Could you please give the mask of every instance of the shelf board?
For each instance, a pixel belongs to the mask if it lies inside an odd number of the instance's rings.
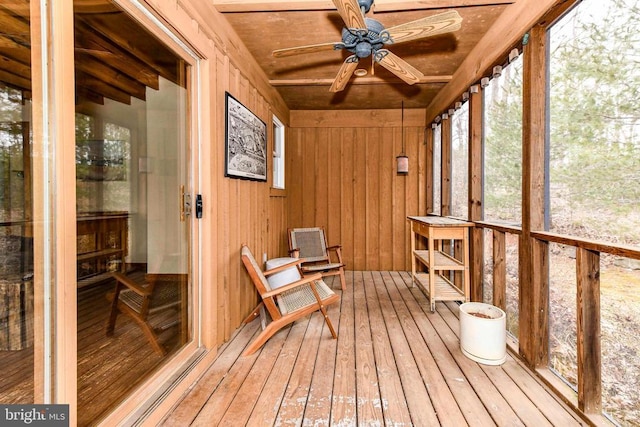
[[[434,255],[435,264],[433,267],[434,270],[464,270],[465,268],[464,264],[460,261],[440,251],[436,251]],[[420,261],[428,267],[431,268],[429,264],[429,250],[415,250],[413,255],[420,259]]]
[[[77,287],[80,288],[113,279],[113,275],[111,271],[102,273],[78,279],[77,282]]]
[[[434,294],[433,299],[435,301],[461,301],[465,303],[466,299],[463,291],[458,288],[446,278],[438,274],[435,274]],[[414,277],[416,281],[420,286],[426,292],[428,297],[431,297],[430,292],[430,279],[428,273],[416,273]]]
[[[102,250],[84,253],[77,256],[77,262],[82,262],[98,258],[104,258],[116,255],[119,255],[123,253],[123,248],[108,248]]]

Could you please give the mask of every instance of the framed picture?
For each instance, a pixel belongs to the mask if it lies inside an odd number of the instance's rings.
[[[225,173],[226,177],[263,181],[267,180],[267,125],[230,94],[226,91],[226,145],[225,158],[226,162]]]

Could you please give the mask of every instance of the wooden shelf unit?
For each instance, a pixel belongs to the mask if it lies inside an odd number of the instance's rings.
[[[87,241],[78,246],[77,262],[78,266],[77,281],[77,287],[87,286],[110,278],[113,271],[125,272],[126,267],[125,263],[128,247],[128,224],[129,214],[125,212],[100,212],[77,216],[77,235],[80,241],[86,236]],[[88,265],[87,271],[82,267]]]
[[[455,301],[468,302],[470,295],[469,247],[469,227],[475,226],[473,223],[449,218],[435,216],[419,217],[409,215],[408,219],[411,224],[411,255],[413,283],[417,283],[425,292],[429,298],[431,311],[435,311],[435,301]],[[460,254],[459,259],[443,251],[446,242],[450,242],[454,245],[459,244],[460,248]],[[448,276],[451,271],[461,273],[461,283],[458,284],[456,280],[452,281]],[[426,239],[427,249],[418,249],[419,241]],[[419,265],[426,267],[427,272],[419,272]]]

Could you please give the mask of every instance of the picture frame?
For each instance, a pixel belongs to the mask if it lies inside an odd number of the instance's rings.
[[[225,146],[225,177],[261,181],[267,181],[267,127],[265,123],[229,93],[225,91],[226,121]]]

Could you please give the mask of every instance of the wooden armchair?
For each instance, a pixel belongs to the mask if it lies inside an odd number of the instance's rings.
[[[340,245],[328,246],[323,227],[315,227],[313,228],[297,228],[289,229],[289,247],[291,255],[305,259],[300,269],[305,273],[310,272],[321,272],[323,277],[338,275],[340,279],[342,291],[346,290],[344,270],[344,264],[342,258]],[[335,258],[333,261],[330,255],[333,251]]]
[[[274,289],[273,290],[266,277],[290,268],[296,268],[303,260],[299,260],[262,272],[249,248],[243,244],[241,251],[242,260],[262,300],[249,316],[245,319],[244,324],[248,323],[260,316],[261,311],[266,310],[272,320],[267,324],[263,324],[263,330],[253,342],[243,352],[244,356],[251,355],[279,330],[300,318],[316,311],[321,311],[325,321],[334,339],[337,335],[330,320],[327,315],[326,306],[339,301],[339,296],[335,293],[323,282],[321,274],[318,273],[302,277],[302,278]]]
[[[148,283],[140,284],[124,274],[117,272],[112,274],[116,281],[115,291],[107,296],[112,302],[110,315],[107,326],[107,336],[113,335],[118,314],[122,313],[128,316],[140,326],[154,350],[161,355],[167,354],[165,348],[159,343],[158,338],[154,329],[164,330],[179,323],[184,321],[183,316],[177,311],[186,309],[180,306],[183,302],[182,285],[173,280],[169,281],[155,280],[145,281]],[[153,314],[173,308],[177,313],[162,318],[163,321],[156,325],[149,323]]]

